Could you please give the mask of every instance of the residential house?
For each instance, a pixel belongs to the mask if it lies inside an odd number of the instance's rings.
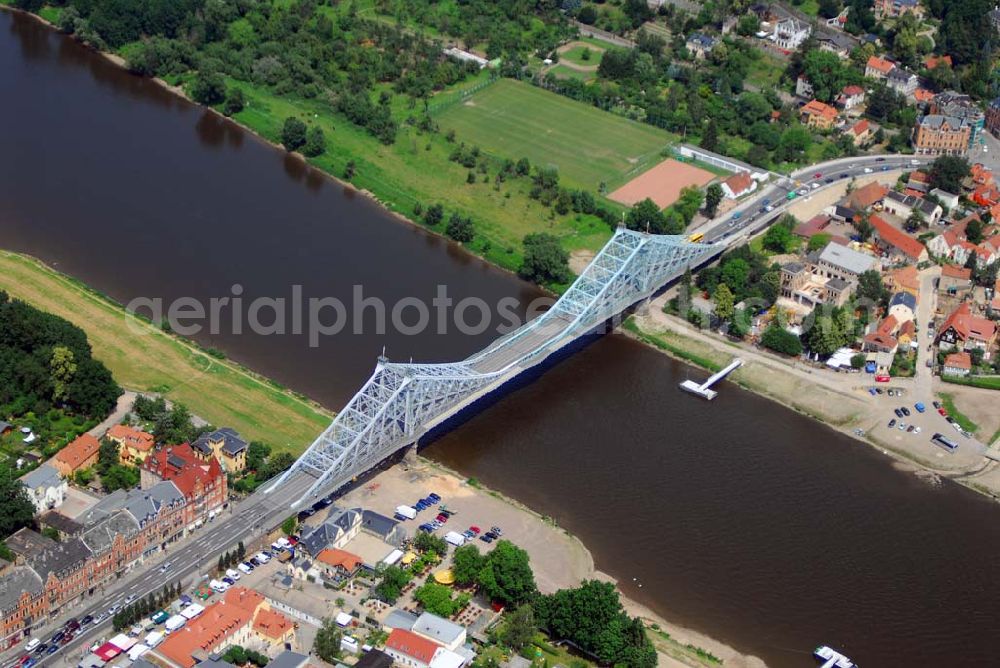
[[[281,613],[269,608],[265,608],[257,612],[253,622],[253,631],[257,638],[265,647],[265,653],[270,653],[279,648],[284,648],[286,644],[291,644],[295,636],[295,628],[293,623]]]
[[[996,137],[1000,137],[1000,96],[991,101],[985,113],[984,122],[987,130]]]
[[[774,32],[772,38],[776,46],[789,51],[797,49],[808,37],[811,33],[812,29],[810,25],[793,17],[788,17],[779,21],[775,25]]]
[[[398,547],[408,538],[408,532],[400,523],[391,518],[365,508],[362,512],[361,530],[382,540],[388,544]]]
[[[972,148],[978,141],[985,126],[985,114],[976,101],[968,95],[951,91],[946,91],[935,95],[929,106],[929,113],[959,119],[969,128],[968,148]]]
[[[719,41],[713,37],[697,32],[693,32],[687,39],[685,43],[687,50],[697,59],[702,60],[706,58],[716,46]]]
[[[821,304],[840,306],[844,304],[856,288],[858,275],[872,268],[877,264],[875,258],[831,242],[820,253],[811,255],[806,263],[792,262],[782,266],[780,276],[780,296],[794,306],[803,307],[806,312]]]
[[[724,195],[730,199],[737,199],[756,190],[757,186],[757,182],[752,178],[749,172],[741,171],[730,176],[722,181],[721,185]]]
[[[227,477],[218,460],[213,457],[207,463],[196,456],[190,445],[185,443],[180,445],[163,447],[153,451],[140,466],[140,484],[142,489],[148,489],[162,481],[172,481],[186,499],[185,516],[188,524],[196,524],[207,519],[210,513],[218,511],[227,500]]]
[[[428,612],[424,612],[418,617],[411,630],[415,634],[433,641],[450,650],[454,651],[465,645],[467,634],[466,627]]]
[[[877,182],[872,182],[856,189],[844,198],[841,202],[841,206],[851,210],[851,217],[853,220],[854,215],[871,208],[882,201],[889,191],[887,186]]]
[[[871,123],[866,119],[861,119],[855,123],[847,130],[847,134],[851,139],[853,144],[858,147],[862,147],[866,145],[871,141],[873,134]]]
[[[865,91],[861,86],[855,85],[848,85],[843,88],[836,100],[836,104],[845,111],[849,111],[863,105],[865,100]]]
[[[868,352],[894,354],[898,348],[898,341],[894,335],[898,329],[899,325],[894,316],[889,315],[880,322],[875,329],[864,337],[863,342],[863,351]]]
[[[61,477],[58,470],[49,464],[45,464],[21,477],[20,480],[33,504],[38,514],[57,508],[63,503],[68,486],[67,482]]]
[[[912,96],[918,87],[919,83],[919,79],[917,75],[900,67],[894,67],[888,74],[885,80],[887,86],[905,96]]]
[[[908,292],[897,292],[891,296],[888,309],[888,314],[894,317],[897,322],[901,325],[906,322],[910,322],[914,320],[916,314],[917,298],[912,294]]]
[[[867,60],[865,70],[865,76],[877,80],[885,80],[893,69],[895,69],[895,63],[887,59],[873,55]]]
[[[810,99],[814,97],[814,90],[808,78],[804,74],[800,74],[797,78],[795,91],[797,96],[806,99]]]
[[[142,463],[155,446],[155,440],[152,434],[124,425],[114,425],[106,432],[105,437],[119,446],[119,458],[122,464],[137,466]]]
[[[928,105],[933,99],[935,95],[934,92],[925,88],[919,87],[913,92],[913,97],[916,104],[922,108],[924,105]]]
[[[65,479],[71,476],[78,470],[95,466],[98,459],[100,444],[97,438],[86,432],[61,449],[49,462]]]
[[[915,265],[906,265],[888,273],[885,278],[885,285],[892,293],[907,292],[915,297],[919,294],[920,286],[920,281],[919,272]]]
[[[950,376],[966,376],[970,374],[972,367],[972,362],[971,355],[967,352],[955,352],[946,356],[943,365],[942,374]]]
[[[213,457],[217,458],[227,472],[242,472],[246,466],[247,442],[232,428],[224,427],[207,434],[203,434],[190,445],[197,456],[206,462]]]
[[[997,333],[996,324],[990,320],[973,315],[968,302],[963,302],[951,313],[938,330],[936,338],[938,345],[942,348],[950,347],[959,350],[970,350],[977,348],[987,351],[996,343]]]
[[[405,629],[397,628],[390,633],[385,645],[385,652],[393,659],[396,664],[413,668],[429,668],[436,652],[442,647],[434,642]]]
[[[955,209],[959,203],[959,196],[948,192],[938,188],[930,190],[929,194],[938,200],[945,211],[950,211]]]
[[[52,528],[56,531],[60,541],[66,541],[67,539],[80,536],[84,530],[84,525],[70,518],[56,510],[50,510],[39,516],[38,521],[40,529]]]
[[[915,320],[908,320],[901,324],[896,334],[897,342],[898,340],[900,346],[909,347],[916,339],[916,327]]]
[[[820,50],[833,53],[842,59],[846,59],[849,55],[855,44],[852,38],[842,32],[835,31],[819,32],[816,38]],[[837,17],[831,20],[839,21],[839,17]]]
[[[387,654],[377,649],[371,649],[363,654],[361,658],[354,664],[354,668],[391,668],[393,664],[393,659]]]
[[[917,154],[924,155],[947,155],[964,156],[968,150],[971,133],[970,127],[957,117],[948,117],[935,114],[927,114],[920,119],[917,126],[913,142]]]
[[[340,582],[353,576],[359,569],[363,565],[364,561],[361,557],[341,549],[325,548],[315,558],[315,566],[322,575],[323,579],[331,583]]]
[[[801,121],[807,126],[823,130],[830,129],[836,121],[838,116],[836,109],[818,100],[813,99],[801,107],[799,111]]]
[[[930,187],[930,180],[929,176],[926,172],[919,170],[915,170],[909,173],[905,189],[903,194],[913,195],[919,197],[923,197],[929,193]]]
[[[938,285],[940,291],[956,294],[972,289],[972,270],[963,266],[951,264],[945,264],[942,267]]]
[[[889,260],[893,264],[909,262],[919,262],[926,261],[929,257],[927,249],[923,244],[898,228],[893,226],[877,215],[873,215],[870,219],[874,232],[874,237],[883,253]]]
[[[943,213],[942,208],[936,203],[911,195],[905,195],[889,190],[883,200],[883,206],[885,211],[893,214],[904,220],[908,219],[915,211],[919,212],[927,224],[937,223]]]
[[[341,549],[353,539],[361,529],[362,524],[363,512],[361,508],[344,509],[333,507],[329,512],[326,520],[308,531],[304,531],[299,542],[299,546],[315,558],[325,549]]]
[[[913,14],[916,18],[922,18],[924,14],[923,9],[918,0],[874,0],[873,11],[877,19],[891,18],[895,18],[907,13]]]

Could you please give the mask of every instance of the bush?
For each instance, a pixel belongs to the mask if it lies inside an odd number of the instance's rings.
[[[776,324],[772,323],[765,331],[761,339],[761,344],[770,349],[783,354],[791,356],[797,356],[801,354],[803,349],[800,338]]]
[[[305,124],[297,118],[293,117],[287,117],[283,126],[281,138],[282,143],[287,151],[294,151],[303,146],[306,142],[306,136],[307,130]]]

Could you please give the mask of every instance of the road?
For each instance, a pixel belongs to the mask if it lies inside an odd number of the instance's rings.
[[[161,592],[165,584],[173,584],[180,581],[186,584],[198,581],[215,567],[219,555],[236,547],[241,540],[247,545],[255,538],[268,531],[293,513],[288,504],[314,481],[308,474],[300,474],[270,494],[264,494],[263,487],[239,503],[230,504],[230,508],[193,538],[168,548],[167,562],[170,566],[165,570],[155,564],[138,566],[114,583],[101,588],[101,592],[80,606],[71,606],[43,629],[36,629],[34,636],[47,643],[50,637],[72,617],[80,619],[87,615],[96,616],[108,612],[110,607],[123,605],[128,597],[141,598],[152,592]],[[85,628],[70,642],[51,655],[36,655],[39,665],[57,665],[57,661],[64,658],[75,664],[85,645],[89,647],[92,636],[112,634],[110,614],[98,624],[92,624]],[[4,668],[14,665],[23,652],[23,643],[18,649],[5,651],[3,664]]]
[[[751,236],[779,218],[783,212],[801,197],[809,197],[842,180],[882,171],[890,171],[927,165],[933,160],[927,157],[905,155],[901,156],[863,156],[835,160],[801,169],[788,176],[780,176],[769,185],[760,189],[752,198],[741,203],[736,209],[705,224],[696,230],[704,235],[704,243],[725,242],[727,246],[744,242]],[[797,193],[792,199],[787,198],[791,192]]]

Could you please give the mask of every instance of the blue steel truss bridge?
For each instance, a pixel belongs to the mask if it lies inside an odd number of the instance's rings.
[[[268,493],[291,479],[296,486],[312,483],[292,504],[293,508],[322,491],[342,486],[399,450],[417,442],[420,437],[471,404],[648,297],[689,268],[695,268],[723,251],[725,244],[690,243],[684,236],[652,235],[620,228],[550,310],[497,340],[483,350],[462,361],[443,364],[394,363],[380,357],[372,376],[291,468],[268,488]]]

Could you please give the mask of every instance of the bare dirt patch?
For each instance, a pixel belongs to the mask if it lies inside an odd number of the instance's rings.
[[[633,179],[610,194],[610,199],[623,204],[631,206],[647,198],[652,199],[662,210],[677,200],[682,189],[688,186],[704,186],[714,179],[715,175],[703,169],[672,159],[667,159]]]

